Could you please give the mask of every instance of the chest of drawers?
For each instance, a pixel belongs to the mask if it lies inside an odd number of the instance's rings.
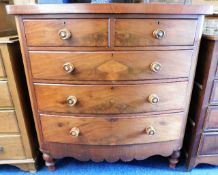
[[[25,171],[36,171],[36,162],[38,153],[36,152],[38,146],[37,141],[34,137],[36,138],[33,127],[34,127],[33,118],[31,121],[32,115],[31,108],[29,103],[29,99],[25,80],[24,75],[23,65],[22,65],[20,49],[18,40],[18,36],[8,36],[6,37],[0,37],[0,164],[7,164],[14,165]]]
[[[206,163],[211,164],[218,165],[218,156],[217,158],[218,150],[218,116],[218,105],[218,71],[217,67],[218,63],[218,37],[214,35],[204,35],[202,39],[200,51],[199,56],[199,62],[197,66],[197,72],[195,80],[195,86],[193,92],[193,96],[191,104],[192,108],[191,108],[189,117],[191,122],[190,121],[187,130],[187,138],[189,145],[187,145],[188,157],[187,162],[187,166],[189,170],[201,163]]]
[[[8,6],[8,13],[15,14],[23,49],[23,59],[25,66],[38,135],[40,146],[46,164],[50,170],[55,168],[53,159],[69,156],[83,161],[92,160],[96,162],[105,160],[110,162],[114,162],[119,160],[130,161],[134,159],[141,160],[153,155],[171,156],[170,161],[170,166],[175,167],[179,157],[182,144],[194,74],[204,14],[210,13],[211,9],[207,6],[160,5],[132,4],[75,4],[71,5],[58,5]]]

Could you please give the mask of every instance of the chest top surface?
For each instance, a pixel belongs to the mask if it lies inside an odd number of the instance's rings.
[[[152,4],[125,4],[118,3],[114,4],[67,4],[57,5],[53,4],[41,5],[11,5],[7,6],[7,10],[8,14],[20,15],[29,14],[63,14],[61,13],[70,14],[78,13],[82,14],[86,13],[105,14],[179,14],[183,15],[194,14],[212,14],[213,8],[212,6],[204,5],[174,5]]]

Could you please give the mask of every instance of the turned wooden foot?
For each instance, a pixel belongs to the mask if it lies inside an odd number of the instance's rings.
[[[43,158],[45,162],[45,164],[48,168],[49,171],[54,171],[55,169],[55,162],[53,158],[48,154],[47,153],[43,153]]]
[[[179,161],[180,155],[180,151],[178,150],[179,151],[174,151],[172,155],[170,156],[169,161],[169,167],[175,169],[176,167],[176,165]]]

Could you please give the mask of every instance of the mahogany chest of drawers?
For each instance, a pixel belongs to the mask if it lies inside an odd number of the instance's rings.
[[[18,36],[9,36],[5,37],[0,37],[0,164],[9,164],[14,165],[25,171],[36,171],[36,162],[38,146],[36,136],[34,132],[34,125],[28,94],[25,78],[19,45]]]
[[[141,160],[153,155],[171,156],[169,165],[174,168],[180,155],[179,151],[182,145],[194,75],[204,15],[211,12],[210,6],[202,6],[131,4],[74,4],[72,5],[43,5],[21,6],[8,6],[8,14],[15,14],[23,49],[23,59],[25,66],[38,135],[41,150],[46,164],[50,170],[54,169],[54,159],[70,156],[83,161],[92,160],[96,162],[105,160],[111,162],[120,160],[127,161],[134,159]]]
[[[187,166],[189,170],[201,163],[206,163],[211,164],[218,165],[218,102],[218,68],[217,70],[218,62],[218,36],[205,34],[202,39],[201,44],[199,56],[199,60],[196,71],[195,85],[193,90],[193,94],[190,113],[189,115],[190,121],[187,128],[187,137],[186,137],[189,141],[186,147],[188,152]]]

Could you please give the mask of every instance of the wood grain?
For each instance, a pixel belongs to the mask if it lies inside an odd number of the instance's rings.
[[[0,51],[0,78],[2,78],[6,77],[6,76],[3,63],[2,60],[2,56]]]
[[[213,138],[216,138],[216,135],[212,136],[216,130],[216,119],[212,116],[216,114],[217,93],[216,86],[217,82],[213,80],[217,80],[216,76],[217,66],[218,61],[217,56],[218,52],[218,43],[214,40],[208,39],[208,37],[203,36],[201,43],[201,46],[198,61],[195,80],[196,81],[196,85],[193,91],[193,93],[189,115],[189,116],[192,121],[193,126],[192,133],[187,128],[186,134],[186,138],[184,146],[188,150],[187,167],[190,171],[194,167],[200,163],[207,163],[216,165],[215,160],[218,157],[214,154],[209,154],[213,152],[213,145],[215,145]],[[202,151],[206,150],[201,154],[207,154],[206,156],[200,155],[202,146],[203,147]],[[204,141],[204,136],[205,138],[205,144]]]
[[[0,100],[0,107],[3,108],[11,108],[13,105],[11,98],[11,97],[8,87],[8,82],[6,81],[0,81],[0,93],[1,91]]]
[[[97,81],[104,80],[108,81],[113,80],[113,81],[124,80],[140,80],[163,79],[184,77],[188,77],[191,65],[191,57],[194,51],[190,50],[178,51],[162,51],[122,52],[56,52],[36,52],[32,51],[29,53],[32,70],[32,74],[34,79],[56,80],[79,81],[79,80],[84,81]],[[76,69],[71,73],[66,73],[63,69],[63,65],[66,63],[70,63]],[[153,62],[157,62],[161,64],[161,70],[158,72],[152,72],[150,66]]]
[[[25,154],[24,152],[22,143],[20,135],[0,135],[0,145],[3,149],[2,153],[1,151],[0,154],[0,160],[10,159],[23,159],[25,158]]]
[[[79,6],[46,6],[50,11],[46,15],[41,6],[28,6],[29,10],[21,11],[19,7],[8,7],[10,13],[17,13],[17,23],[19,27],[19,33],[22,44],[23,59],[24,61],[34,115],[40,142],[40,148],[43,153],[45,162],[49,169],[54,169],[54,158],[73,157],[82,160],[88,160],[101,161],[106,160],[112,162],[119,160],[129,161],[133,159],[141,160],[153,155],[159,154],[165,156],[172,154],[170,164],[177,164],[179,157],[179,151],[182,146],[184,132],[190,100],[197,57],[203,22],[203,13],[208,13],[198,6],[198,13],[194,6],[186,6],[186,12],[182,10],[182,6],[165,6],[138,4],[108,4],[96,5],[87,4]],[[121,54],[133,52],[159,52],[158,56],[165,52],[175,52],[176,49],[182,52],[186,50],[193,50],[189,72],[187,77],[154,78],[134,81],[135,79],[127,80],[124,79],[117,81],[120,77],[114,74],[107,79],[100,81],[96,81],[95,76],[100,74],[91,74],[95,79],[78,81],[78,76],[75,80],[67,79],[50,79],[41,75],[41,79],[33,78],[32,70],[35,65],[32,65],[30,54],[35,54],[53,54],[51,58],[55,57],[59,60],[56,55],[69,54],[69,61],[76,58],[70,54],[87,54],[86,63],[91,61],[96,62],[91,55],[106,53],[116,52]],[[138,141],[140,144],[135,144],[134,137],[131,145],[86,145],[67,143],[50,142],[45,140],[44,133],[42,126],[43,117],[48,116],[56,124],[56,117],[62,120],[67,120],[63,127],[68,126],[67,123],[71,123],[72,118],[81,123],[86,123],[90,118],[102,124],[104,117],[111,121],[120,118],[111,124],[120,123],[119,131],[131,132],[121,123],[129,123],[131,119],[131,124],[136,122],[138,126],[137,119],[141,117],[145,120],[153,121],[164,115],[175,115],[175,112],[181,112],[179,131],[179,136],[170,141],[163,141],[143,144],[144,139]],[[65,45],[55,45],[49,44],[46,46],[34,39],[41,44],[34,46],[28,46],[25,21],[43,21],[49,20],[53,21],[74,20],[76,19],[86,19],[107,20],[107,43],[111,47],[105,46],[101,47],[100,45],[96,47],[83,45],[79,46]],[[135,25],[130,28],[124,26],[126,34],[131,29],[135,28],[138,38],[138,42],[130,38],[127,42],[132,42],[134,45],[130,47],[122,46],[115,46],[117,22],[125,20],[129,20],[144,21],[148,20],[159,21],[159,25],[162,24],[161,20],[170,22],[170,27],[177,29],[175,23],[173,26],[170,20],[178,22],[185,21],[174,37],[170,39],[172,45],[158,43],[157,45],[139,46],[143,43],[140,39],[143,35],[144,30],[137,33],[139,27]],[[123,71],[123,63],[117,65],[118,61],[113,61],[100,68],[104,71],[111,72],[113,64],[115,71],[119,70]],[[157,93],[160,97],[160,101],[155,105],[147,104],[147,98],[150,93]],[[78,98],[78,103],[72,107],[67,106],[66,100],[70,95],[74,95]],[[55,130],[48,132],[52,139],[62,139],[55,136]],[[85,138],[82,143],[93,142],[90,138]],[[130,59],[132,64],[137,65],[137,59]],[[43,127],[48,128],[47,120],[43,123]],[[169,120],[162,118],[160,120],[167,124]],[[88,122],[90,126],[95,126],[95,122]],[[116,143],[126,141],[122,139],[119,139]],[[103,141],[109,144],[114,144],[113,140],[110,142]],[[92,133],[96,133],[96,130],[88,130]],[[47,67],[48,72],[54,68]],[[119,58],[119,63],[124,60],[128,60]],[[19,15],[19,13],[28,14],[30,15]],[[74,63],[81,62],[81,58]],[[79,64],[85,66],[84,61]],[[51,77],[55,77],[55,73],[60,71],[56,71]],[[153,118],[153,114],[160,115]],[[182,61],[186,58],[176,59]],[[174,127],[170,123],[169,128]],[[85,78],[89,77],[86,72]],[[111,125],[106,122],[105,126]],[[134,124],[133,129],[138,127]],[[191,35],[187,37],[184,33]],[[80,127],[85,128],[85,124],[81,126]],[[51,61],[44,64],[51,64]],[[142,26],[145,30],[144,22]],[[101,135],[111,133],[106,132]],[[109,131],[110,128],[104,127]],[[84,30],[88,31],[89,27]],[[189,27],[189,23],[193,28]],[[162,58],[159,61],[166,59]],[[171,62],[165,65],[170,65]],[[187,64],[180,67],[187,66]]]
[[[13,16],[7,15],[6,8],[6,3],[4,2],[0,2],[0,22],[1,20],[0,27],[0,37],[7,35],[17,34],[16,33],[16,27],[15,23],[14,18]]]
[[[210,99],[210,103],[214,105],[218,104],[218,82],[216,79],[213,84],[213,87]]]
[[[0,49],[2,57],[2,63],[4,64],[5,72],[7,76],[7,81],[3,81],[7,83],[7,89],[10,93],[10,100],[13,101],[13,107],[11,104],[10,110],[5,110],[10,107],[3,107],[4,111],[1,111],[2,117],[1,119],[2,123],[1,129],[2,134],[9,134],[10,137],[14,135],[19,135],[19,142],[14,144],[14,148],[18,143],[18,148],[22,146],[22,153],[19,149],[20,153],[18,154],[23,154],[23,156],[17,157],[17,153],[15,148],[11,152],[10,144],[6,145],[4,149],[7,150],[7,145],[9,148],[10,155],[6,160],[2,159],[0,162],[0,164],[12,164],[12,165],[21,163],[23,164],[23,168],[26,172],[27,170],[31,171],[35,168],[36,171],[36,158],[38,155],[36,147],[38,146],[37,141],[35,135],[34,125],[32,122],[32,113],[29,104],[29,99],[26,86],[26,83],[23,70],[23,63],[22,65],[19,43],[15,36],[8,36],[0,39]],[[3,95],[6,95],[5,91]]]
[[[81,144],[96,145],[118,145],[139,144],[157,142],[174,140],[178,138],[180,134],[181,130],[181,126],[182,114],[168,114],[170,115],[148,116],[142,116],[122,117],[120,118],[116,117],[112,118],[108,117],[98,117],[100,118],[92,117],[63,116],[58,116],[41,115],[41,119],[44,137],[45,141],[63,143]],[[79,128],[80,132],[78,137],[73,137],[70,133],[70,129],[74,127]],[[156,133],[153,135],[149,135],[146,132],[146,128],[150,126],[155,127]]]
[[[0,124],[1,122],[0,128],[0,132],[3,133],[17,133],[19,132],[19,128],[17,123],[15,111],[13,110],[3,110],[1,111],[0,112]]]
[[[24,24],[26,33],[27,45],[30,46],[41,46],[39,47],[48,46],[79,46],[86,47],[84,46],[97,47],[108,47],[108,19],[67,19],[55,20],[49,19],[47,20],[23,20]],[[70,39],[64,40],[60,39],[58,32],[61,28],[65,28],[70,31],[72,35]]]
[[[156,155],[161,155],[166,157],[173,153],[171,151],[179,148],[177,139],[176,141],[171,141],[152,143],[133,145],[110,145],[106,146],[100,145],[101,146],[91,145],[84,145],[70,144],[62,143],[48,142],[44,144],[43,144],[42,148],[46,148],[45,147],[49,150],[49,154],[56,159],[59,159],[65,157],[73,157],[79,160],[84,161],[89,161],[100,162],[104,161],[111,162],[115,162],[121,160],[125,162],[128,162],[134,160],[143,160],[151,156]],[[41,150],[45,152],[45,150],[41,149]]]
[[[218,138],[218,133],[204,133],[202,136],[199,148],[198,154],[201,155],[209,155],[218,154],[218,144],[217,146]]]
[[[173,4],[175,5],[169,4],[133,4],[113,3],[115,4],[64,4],[60,5],[60,4],[56,5],[52,4],[46,5],[31,5],[25,6],[21,5],[17,6],[11,5],[6,7],[7,9],[8,14],[12,14],[16,15],[21,14],[56,14],[71,14],[69,13],[76,14],[103,14],[107,13],[112,14],[175,14],[173,15],[180,14],[185,14],[189,15],[198,14],[212,14],[213,10],[213,7],[208,5],[181,5]]]
[[[145,46],[154,46],[161,45],[165,46],[170,45],[192,45],[194,44],[196,25],[197,27],[197,20],[172,19],[116,19],[115,26],[115,46],[122,47],[131,47],[136,46],[140,47]],[[157,29],[161,29],[166,32],[165,33],[164,37],[161,39],[157,39],[153,36],[153,32]]]
[[[176,82],[172,83],[150,84],[128,85],[74,85],[62,85],[36,84],[35,88],[39,111],[46,112],[62,112],[67,113],[98,114],[109,114],[132,113],[140,113],[151,112],[164,111],[176,109],[184,109],[186,89],[187,87],[187,82]],[[157,94],[160,100],[157,104],[152,104],[148,102],[148,97],[152,94]],[[67,99],[70,96],[74,96],[78,99],[78,103],[74,106],[68,106]]]
[[[218,131],[218,116],[217,118],[218,114],[218,110],[216,106],[212,106],[208,107],[207,113],[205,117],[205,122],[204,129],[207,129],[205,130],[210,129],[208,130],[212,129],[215,130],[213,129],[217,129]]]

